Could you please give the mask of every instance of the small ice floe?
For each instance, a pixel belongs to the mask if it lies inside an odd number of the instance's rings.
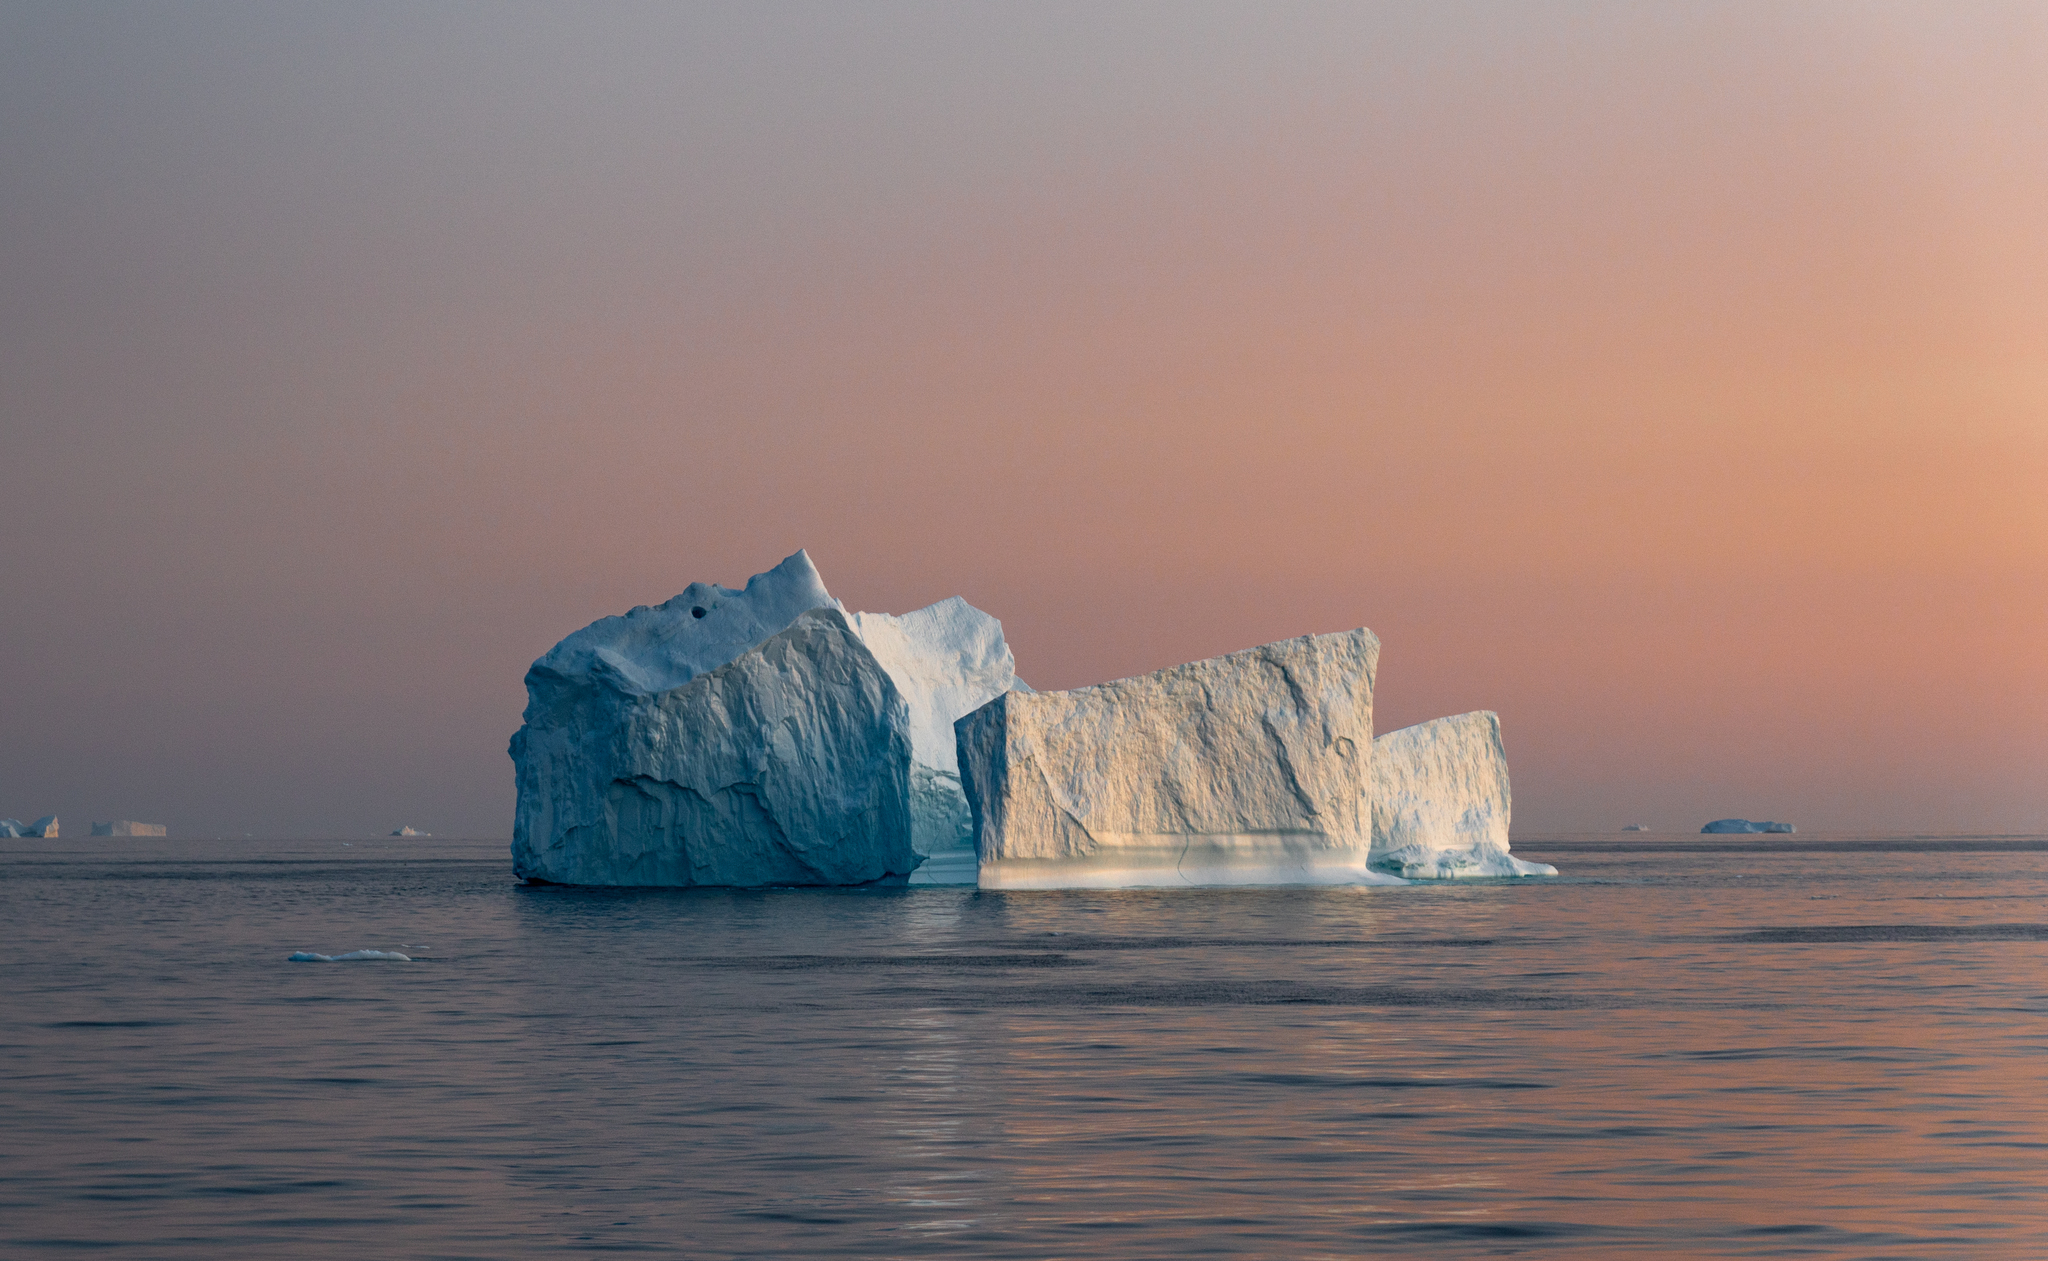
[[[298,951],[289,956],[287,961],[296,962],[401,961],[412,961],[410,956],[399,952],[362,949],[335,956],[330,956],[308,951]]]

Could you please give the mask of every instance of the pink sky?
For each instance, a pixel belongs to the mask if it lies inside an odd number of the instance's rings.
[[[2048,830],[2048,76],[2048,12],[2033,5],[1446,6],[809,7],[41,9],[0,16],[0,345],[1,815],[160,819],[185,832],[506,834],[524,666],[567,631],[703,579],[734,584],[804,546],[848,607],[900,611],[957,593],[1000,617],[1033,685],[1071,687],[1302,633],[1370,625],[1383,637],[1379,729],[1477,707],[1503,714],[1521,831],[1696,826],[1725,814],[1791,819],[1805,828]]]

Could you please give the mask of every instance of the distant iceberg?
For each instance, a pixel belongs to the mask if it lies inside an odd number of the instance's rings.
[[[1770,821],[1755,821],[1739,818],[1714,820],[1701,828],[1702,834],[1754,834],[1765,833],[1786,834],[1795,833],[1797,829],[1793,824]]]
[[[120,820],[106,823],[94,822],[90,824],[90,834],[95,837],[167,837],[167,825]]]
[[[424,838],[431,837],[431,833],[417,830],[409,825],[405,825],[389,833],[390,837],[403,838]]]
[[[33,823],[25,824],[17,819],[0,820],[0,837],[13,838],[59,838],[59,821],[56,815],[42,817]]]

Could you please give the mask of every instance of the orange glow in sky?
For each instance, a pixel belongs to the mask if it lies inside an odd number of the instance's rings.
[[[0,646],[8,662],[0,814],[170,818],[193,830],[505,832],[522,671],[563,633],[702,579],[734,584],[804,546],[848,607],[902,611],[957,593],[1000,617],[1033,686],[1069,687],[1303,633],[1370,625],[1381,635],[1380,728],[1484,706],[1502,712],[1521,830],[1683,827],[1735,813],[1822,828],[2048,829],[2048,59],[2048,11],[2032,4],[1552,5],[1034,7],[1031,15],[917,6],[560,10],[38,10],[0,26],[0,465]]]

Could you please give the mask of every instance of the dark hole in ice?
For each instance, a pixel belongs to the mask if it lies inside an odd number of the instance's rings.
[[[706,610],[700,606],[694,606],[691,611],[693,618],[702,619],[706,614]]]

